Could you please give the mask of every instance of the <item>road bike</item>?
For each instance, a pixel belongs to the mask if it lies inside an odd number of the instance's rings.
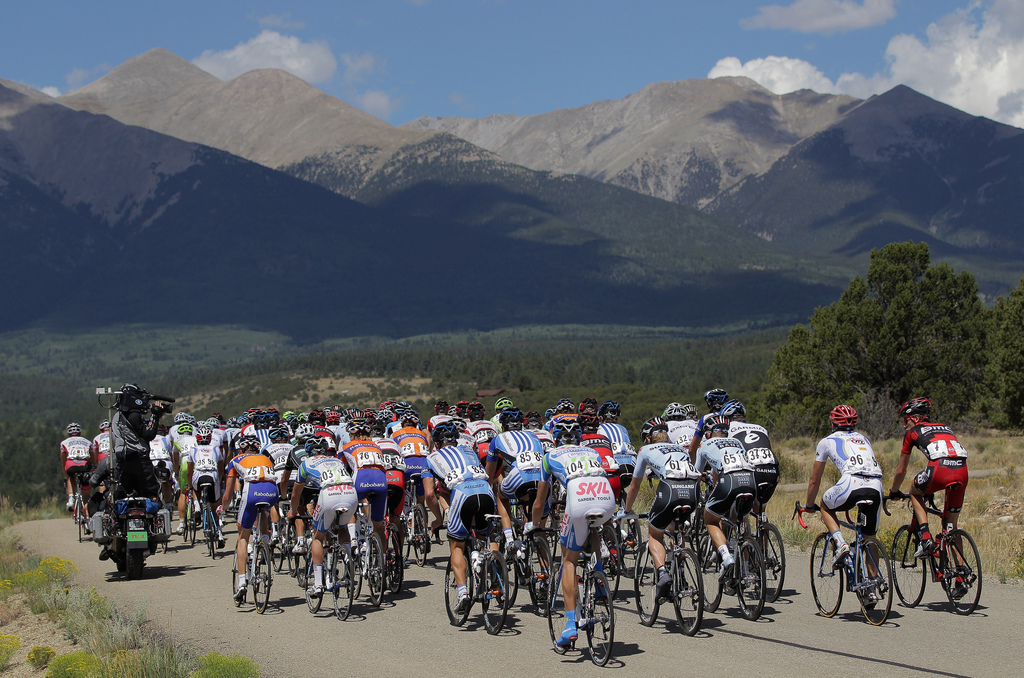
[[[685,635],[692,636],[699,631],[703,617],[704,603],[704,592],[699,557],[688,545],[689,518],[693,511],[693,506],[684,505],[675,507],[673,522],[665,529],[665,566],[671,578],[670,598],[679,627]],[[657,597],[658,572],[648,545],[640,552],[635,566],[634,579],[635,602],[641,624],[650,627],[656,622],[662,598]],[[648,518],[647,514],[634,515],[635,518]]]
[[[466,545],[466,561],[468,569],[465,580],[470,601],[465,610],[458,610],[459,595],[457,582],[451,559],[446,568],[444,584],[446,611],[451,624],[458,627],[465,625],[474,603],[479,602],[483,613],[485,628],[490,635],[497,635],[503,628],[509,604],[510,589],[508,568],[501,553],[491,550],[488,534],[501,531],[501,517],[497,514],[486,514],[488,528],[482,532],[471,528]]]
[[[208,547],[208,552],[211,559],[216,558],[216,553],[217,543],[219,539],[219,524],[214,510],[207,501],[202,501],[201,522],[201,529]],[[202,497],[207,497],[212,495],[213,488],[212,484],[204,483],[199,486],[197,494]]]
[[[868,622],[877,626],[885,622],[891,609],[892,593],[890,584],[893,579],[891,564],[885,549],[876,537],[865,535],[863,531],[868,515],[859,507],[872,504],[871,500],[858,501],[858,516],[856,522],[852,521],[847,510],[846,521],[838,520],[841,528],[853,530],[856,536],[844,561],[833,566],[836,549],[835,542],[826,531],[821,532],[814,541],[811,552],[810,567],[812,593],[816,605],[821,615],[827,618],[834,617],[840,607],[844,590],[856,594],[863,613]],[[798,518],[802,528],[807,529],[807,525],[803,522],[802,513],[819,510],[817,506],[803,508],[797,501],[793,516]]]
[[[729,550],[733,556],[734,562],[731,575],[724,577],[720,576],[722,568],[722,557],[706,529],[700,539],[698,551],[703,579],[702,583],[705,597],[704,609],[712,613],[719,607],[723,593],[737,596],[742,616],[752,622],[759,618],[766,600],[766,578],[763,554],[753,537],[749,534],[745,518],[753,502],[753,495],[738,494],[733,509],[736,521],[722,517],[721,522]],[[704,511],[702,506],[697,511]]]
[[[357,511],[356,526],[356,534],[357,546],[353,553],[359,574],[354,595],[360,597],[363,581],[367,584],[369,601],[372,606],[378,607],[382,604],[385,585],[385,571],[384,548],[380,537],[373,529],[372,524],[366,514],[367,504],[364,500]]]
[[[267,607],[273,580],[273,570],[269,542],[269,535],[264,533],[264,529],[268,526],[270,517],[269,504],[261,503],[257,505],[258,511],[257,528],[250,536],[248,544],[246,568],[246,593],[239,597],[237,551],[235,553],[232,564],[232,594],[237,608],[244,602],[249,590],[253,591],[253,600],[257,613],[263,614]]]
[[[505,545],[501,544],[502,552],[510,555],[505,561],[509,569],[510,585],[509,608],[515,604],[520,588],[527,588],[534,612],[542,617],[546,614],[545,603],[547,596],[551,558],[549,546],[549,538],[552,533],[557,534],[557,530],[546,528],[536,528],[529,534],[524,534],[523,507],[517,499],[510,500],[513,533],[520,542],[518,548],[507,550]],[[527,502],[527,511],[533,502]]]
[[[406,534],[405,543],[405,558],[407,562],[411,557],[418,567],[423,567],[430,552],[431,541],[428,527],[427,514],[424,506],[418,503],[415,489],[417,483],[421,477],[420,473],[411,472],[406,474],[406,501],[403,519]]]
[[[385,585],[391,593],[396,594],[400,592],[404,578],[405,561],[403,555],[403,550],[401,540],[401,534],[402,526],[399,520],[393,521],[390,515],[386,515],[384,523],[385,540],[384,567]]]
[[[324,546],[323,569],[323,587],[319,593],[313,593],[313,585],[315,578],[311,556],[307,565],[305,595],[307,606],[310,612],[315,614],[320,610],[324,595],[330,594],[335,616],[342,621],[349,617],[356,593],[359,571],[350,544],[341,541],[338,535],[339,530],[347,530],[349,526],[341,524],[337,517],[334,522],[335,528],[329,532]]]
[[[584,550],[582,573],[577,570],[577,585],[583,589],[577,596],[576,621],[577,629],[585,632],[592,662],[600,667],[606,665],[612,656],[614,637],[614,610],[605,574],[597,568],[600,556],[592,547],[601,543],[603,527],[603,514],[587,516],[590,537]],[[575,642],[568,646],[561,646],[557,643],[564,625],[565,612],[562,588],[562,567],[550,585],[548,602],[546,613],[551,641],[557,654],[564,654],[571,649],[575,650]]]
[[[70,476],[73,489],[73,505],[71,509],[72,517],[76,524],[78,531],[78,541],[82,542],[86,535],[90,534],[91,530],[88,517],[86,514],[86,507],[79,480],[80,474],[76,474]]]
[[[957,614],[970,615],[976,608],[980,600],[983,580],[980,555],[973,539],[965,530],[946,525],[934,538],[935,547],[931,553],[921,558],[913,557],[920,545],[917,522],[912,512],[911,522],[900,527],[895,534],[890,552],[895,575],[894,580],[896,591],[903,605],[912,608],[921,601],[928,578],[929,564],[932,581],[939,583]],[[926,513],[942,517],[942,512],[934,504],[934,495],[928,495],[924,497]],[[909,499],[911,495],[900,493],[892,499]]]
[[[754,515],[754,524],[752,536],[761,549],[764,560],[766,587],[766,603],[774,603],[781,594],[785,578],[786,568],[786,558],[784,544],[780,530],[768,520],[762,506],[762,511]]]

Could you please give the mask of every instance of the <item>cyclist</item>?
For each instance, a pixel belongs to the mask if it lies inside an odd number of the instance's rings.
[[[668,435],[671,442],[688,447],[697,428],[697,411],[695,406],[691,404],[670,403],[666,408],[662,417],[668,426]]]
[[[840,530],[836,513],[857,507],[860,513],[866,515],[866,524],[863,530],[866,535],[876,535],[880,519],[879,512],[882,505],[882,470],[877,462],[871,445],[866,436],[854,430],[859,417],[853,407],[843,404],[833,408],[829,416],[832,426],[832,433],[817,443],[815,460],[808,483],[807,495],[804,508],[812,511],[817,508],[815,502],[824,468],[830,458],[841,473],[839,481],[822,495],[822,519],[834,542],[836,549],[832,567],[838,567],[849,554],[849,548]],[[858,504],[869,500],[871,504]],[[873,570],[873,562],[868,565]]]
[[[503,411],[507,409],[515,409],[514,402],[506,396],[502,396],[496,401],[494,406],[495,414],[491,419],[491,421],[499,431],[502,427],[501,419],[500,418]]]
[[[297,443],[292,447],[278,483],[280,496],[293,497],[293,491],[292,474],[297,472],[302,460],[309,454],[306,450],[306,443],[313,438],[323,438],[316,435],[314,426],[308,423],[298,424],[295,437]],[[292,552],[299,555],[306,553],[305,530],[305,521],[297,516],[311,511],[317,496],[317,489],[306,486],[300,494],[298,504],[292,499],[289,520],[294,520],[296,531],[296,542],[292,548]],[[327,440],[323,439],[325,444],[330,445]]]
[[[354,517],[358,499],[351,476],[343,461],[331,455],[326,441],[316,436],[307,440],[305,447],[307,454],[300,463],[292,493],[292,507],[288,516],[294,518],[295,509],[303,493],[309,488],[317,493],[316,505],[312,514],[312,525],[314,533],[310,543],[310,551],[314,569],[314,582],[310,593],[315,596],[323,592],[323,573],[324,545],[328,531],[337,528],[340,542],[349,542],[349,533],[346,527],[350,518]]]
[[[238,576],[238,590],[235,600],[242,600],[245,596],[248,549],[248,541],[257,523],[260,504],[276,505],[279,500],[278,489],[274,482],[273,464],[269,458],[259,453],[262,446],[259,437],[242,435],[235,444],[240,454],[229,461],[226,485],[222,501],[221,511],[226,510],[230,504],[235,489],[236,481],[244,481],[244,486],[238,512],[238,538],[236,549]],[[260,525],[261,534],[268,537],[269,525]]]
[[[490,449],[486,458],[486,470],[489,477],[499,482],[498,498],[503,530],[506,541],[506,556],[511,556],[514,549],[518,548],[520,544],[516,543],[512,526],[510,501],[515,498],[523,510],[524,516],[531,508],[540,482],[544,451],[540,441],[530,433],[523,430],[524,414],[517,408],[507,408],[502,413],[501,420],[503,432],[491,441]],[[545,506],[544,515],[548,514],[550,507],[550,502]],[[508,465],[502,476],[503,464]]]
[[[179,524],[175,533],[182,536],[185,532],[185,519],[187,503],[187,496],[184,488],[189,487],[190,481],[187,465],[192,452],[197,443],[193,425],[184,421],[174,425],[168,436],[172,445],[172,456],[175,461],[178,484],[182,490],[179,495],[178,500]]]
[[[404,536],[403,523],[400,519],[405,507],[405,480],[406,464],[401,449],[393,439],[387,436],[387,425],[393,422],[377,419],[373,432],[372,440],[382,451],[387,487],[387,506],[386,513],[393,525],[398,528],[399,540],[399,549],[404,543]]]
[[[691,456],[691,460],[696,461],[696,452],[700,445],[705,433],[705,421],[708,417],[719,413],[724,405],[729,399],[727,392],[719,388],[709,390],[705,394],[705,401],[709,410],[709,414],[701,416],[698,420],[689,447]]]
[[[93,439],[92,444],[94,452],[94,466],[105,457],[109,454],[111,448],[110,433],[110,422],[104,419],[99,426],[100,431]]]
[[[619,403],[612,401],[608,401],[600,405],[598,411],[598,415],[602,422],[598,428],[598,432],[608,438],[612,445],[612,449],[618,454],[616,443],[620,447],[624,445],[629,445],[631,442],[627,429],[618,423],[621,411]]]
[[[711,471],[715,483],[706,500],[704,517],[708,532],[722,559],[721,579],[728,579],[732,574],[734,559],[728,548],[725,536],[720,521],[736,507],[738,514],[747,514],[757,494],[752,465],[747,460],[743,446],[738,440],[728,437],[729,421],[722,415],[708,415],[704,421],[709,436],[700,445],[695,466],[699,472]],[[739,495],[750,495],[749,504],[737,506]]]
[[[156,438],[149,442],[150,452],[149,456],[154,468],[154,472],[163,492],[162,498],[166,509],[172,511],[174,492],[177,488],[174,470],[174,457],[167,439],[168,428],[160,424]]]
[[[383,523],[387,507],[387,496],[388,492],[384,458],[381,448],[373,442],[371,437],[372,421],[364,418],[351,421],[346,428],[352,440],[344,445],[338,456],[344,458],[350,470],[354,471],[354,484],[359,500],[368,499],[370,510],[370,517],[375,532],[379,535],[382,544],[386,543]]]
[[[425,503],[422,477],[422,473],[427,465],[426,458],[431,448],[430,434],[421,429],[418,414],[412,410],[408,410],[402,416],[402,427],[395,431],[392,438],[399,447],[406,466],[406,474],[410,475],[417,474],[421,476],[415,483],[415,491],[418,503],[422,505]]]
[[[70,512],[74,508],[75,498],[72,478],[76,476],[85,502],[89,501],[91,490],[89,479],[89,472],[97,466],[96,449],[91,441],[81,435],[82,431],[81,425],[76,422],[70,422],[65,429],[69,437],[62,441],[60,447],[60,456],[68,494],[67,508]]]
[[[613,495],[598,453],[594,450],[580,445],[580,428],[574,418],[567,418],[555,423],[552,432],[557,446],[544,455],[540,482],[532,511],[532,521],[526,525],[528,531],[541,521],[554,477],[566,488],[566,506],[559,540],[562,547],[562,577],[561,582],[567,619],[565,628],[557,641],[560,646],[570,645],[577,639],[576,615],[577,589],[576,566],[581,550],[591,538],[588,517],[597,517],[595,525],[603,525],[611,519],[616,511]],[[600,553],[600,543],[590,543],[593,553]],[[603,563],[598,559],[597,568],[603,571]],[[607,596],[607,591],[599,591],[598,596]]]
[[[607,437],[599,433],[600,420],[595,412],[579,412],[575,421],[579,424],[581,435],[581,445],[594,449],[600,455],[602,464],[612,489],[616,501],[618,501],[621,491],[621,487],[617,463],[612,448],[612,444]],[[581,405],[582,410],[584,406],[585,400]],[[596,402],[593,409],[596,413]]]
[[[189,485],[201,502],[205,500],[218,516],[216,529],[217,533],[218,548],[224,548],[224,538],[217,505],[220,498],[220,480],[224,473],[225,460],[220,450],[213,442],[213,434],[211,428],[204,423],[196,428],[196,445],[191,449],[189,457],[184,461],[187,465],[187,475],[190,480]]]
[[[290,435],[287,425],[282,422],[272,427],[268,432],[270,443],[261,449],[261,453],[270,458],[273,463],[275,475],[275,481],[279,486],[279,492],[282,497],[287,496],[280,487],[285,468],[293,447],[289,441]],[[279,538],[280,516],[277,505],[271,509],[271,542],[277,542]]]
[[[481,465],[485,464],[491,440],[500,433],[500,429],[493,423],[485,418],[486,408],[481,402],[473,401],[467,408],[468,423],[466,425],[466,431],[473,440],[473,449],[477,452]]]
[[[563,398],[558,401],[553,409],[552,413],[544,425],[545,430],[552,432],[554,425],[560,421],[575,419],[577,415],[576,407],[573,401],[568,398]]]
[[[906,432],[897,469],[894,475],[890,492],[890,498],[899,492],[906,474],[912,450],[916,447],[928,458],[928,466],[914,478],[910,492],[921,543],[914,558],[922,558],[934,551],[934,543],[929,530],[927,513],[923,501],[923,496],[940,491],[946,491],[941,521],[955,530],[963,503],[968,479],[967,452],[947,425],[929,420],[933,405],[928,398],[920,397],[905,402],[899,409]]]
[[[758,490],[754,511],[760,514],[773,495],[779,480],[779,462],[773,450],[767,430],[763,427],[746,421],[746,411],[744,406],[739,400],[732,400],[724,405],[721,414],[730,420],[729,436],[740,441],[743,446],[748,460],[754,468],[754,475]]]
[[[437,449],[427,456],[428,467],[424,472],[424,485],[426,500],[435,516],[431,529],[433,533],[441,524],[441,512],[436,491],[449,494],[446,529],[450,547],[450,562],[458,589],[457,610],[461,613],[466,611],[471,603],[466,584],[467,574],[466,542],[471,529],[482,532],[489,526],[485,515],[495,513],[495,502],[485,469],[479,466],[479,459],[468,449],[456,446],[460,435],[456,425],[450,422],[444,422],[434,427],[433,436]]]
[[[668,424],[657,416],[644,423],[640,434],[644,444],[638,452],[634,475],[626,495],[624,511],[619,513],[619,519],[631,513],[647,468],[659,480],[648,518],[649,543],[648,548],[658,572],[656,596],[660,599],[668,595],[671,584],[671,576],[665,568],[666,553],[664,538],[666,528],[677,519],[676,512],[677,507],[690,506],[690,511],[699,504],[700,498],[697,484],[700,474],[690,461],[689,454],[685,447],[670,442]],[[683,520],[689,518],[689,511],[678,517]]]
[[[427,427],[428,431],[432,432],[437,425],[451,419],[451,415],[449,415],[449,409],[450,407],[447,401],[443,400],[439,400],[434,404],[435,414],[428,420]]]

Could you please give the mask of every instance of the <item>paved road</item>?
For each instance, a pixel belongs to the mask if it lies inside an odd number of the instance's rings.
[[[82,569],[78,580],[129,609],[145,603],[150,619],[180,640],[204,650],[244,653],[261,663],[267,677],[322,675],[325,662],[334,662],[350,674],[379,674],[385,664],[396,677],[445,667],[451,675],[493,674],[493,667],[518,667],[507,672],[516,675],[589,674],[604,671],[646,676],[678,675],[787,676],[881,675],[1006,676],[1023,674],[1024,588],[1003,585],[986,578],[981,609],[968,618],[950,613],[938,587],[930,583],[921,606],[910,611],[895,604],[888,623],[880,628],[866,624],[855,602],[845,597],[840,615],[832,620],[818,617],[809,591],[807,555],[791,551],[787,589],[777,603],[768,606],[758,623],[741,619],[734,598],[724,598],[723,609],[705,616],[702,633],[692,639],[676,632],[674,621],[647,628],[638,625],[632,599],[618,602],[614,658],[605,670],[592,666],[585,651],[558,656],[551,649],[545,620],[519,607],[509,612],[507,629],[498,637],[487,636],[478,613],[460,630],[448,625],[441,592],[444,564],[436,546],[427,568],[408,568],[404,592],[377,610],[357,600],[352,617],[343,623],[324,613],[311,616],[293,579],[279,575],[271,592],[275,607],[258,616],[251,604],[236,609],[230,601],[230,554],[212,562],[199,547],[184,547],[176,537],[169,553],[150,557],[142,582],[123,581],[110,562],[97,561],[98,546],[79,542],[69,518],[20,524],[23,544],[36,552],[71,558]]]

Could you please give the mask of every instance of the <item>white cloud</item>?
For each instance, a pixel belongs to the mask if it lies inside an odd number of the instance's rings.
[[[993,0],[984,4],[973,1],[965,8],[943,17],[927,27],[924,38],[906,34],[895,35],[890,41],[886,50],[887,67],[881,72],[868,75],[860,73],[843,73],[833,83],[809,62],[785,57],[768,57],[741,63],[735,56],[720,60],[707,76],[746,75],[778,94],[804,87],[823,92],[840,92],[863,98],[886,91],[899,84],[908,86],[926,95],[972,114],[984,116],[1024,128],[1024,3],[1007,0]]]
[[[110,65],[105,63],[90,69],[75,68],[64,77],[71,91],[74,90],[91,81],[110,70]]]
[[[60,96],[61,94],[60,90],[56,87],[50,86],[42,87],[41,91],[51,97],[55,98]]]
[[[353,84],[365,81],[368,76],[376,72],[383,71],[385,64],[381,58],[368,52],[363,54],[342,54],[342,61],[344,68],[343,81],[347,84]]]
[[[291,12],[286,12],[280,16],[272,14],[260,17],[254,17],[262,28],[278,28],[295,30],[299,30],[305,27],[305,23],[300,21],[292,21]]]
[[[785,6],[777,5],[763,6],[759,8],[759,14],[741,20],[741,27],[749,29],[771,28],[776,29],[789,29],[801,32],[828,34],[866,28],[884,23],[896,16],[895,0],[865,0],[861,3],[851,0],[797,0],[791,5]]]
[[[209,49],[192,61],[196,65],[221,79],[231,79],[254,69],[275,68],[284,70],[311,83],[320,82],[330,79],[337,69],[337,62],[330,48],[323,42],[303,42],[295,36],[283,35],[275,31],[264,30],[256,37],[229,50],[217,52]]]
[[[833,93],[837,90],[835,84],[813,65],[803,60],[786,57],[770,56],[753,60],[743,63],[736,57],[729,57],[722,59],[712,68],[707,77],[712,78],[728,76],[745,76],[755,81],[776,94],[783,94],[802,89],[809,89],[823,93]]]
[[[371,90],[359,95],[355,96],[355,100],[358,106],[367,112],[380,118],[385,119],[389,118],[398,108],[401,101],[382,91],[376,90]]]
[[[454,92],[449,95],[449,100],[454,104],[458,106],[463,106],[466,102],[467,99],[465,95],[457,92]]]

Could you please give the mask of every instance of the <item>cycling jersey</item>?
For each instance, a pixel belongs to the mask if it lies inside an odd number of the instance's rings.
[[[348,443],[351,439],[344,425],[339,424],[337,425],[330,425],[326,427],[332,434],[338,446]]]
[[[189,463],[193,464],[193,471],[191,479],[191,486],[198,490],[202,484],[208,484],[211,488],[207,491],[206,500],[213,502],[220,498],[221,494],[219,478],[222,455],[220,448],[210,444],[198,444],[190,450],[188,458],[184,462],[185,466]]]
[[[704,440],[699,447],[695,465],[698,471],[713,469],[719,476],[735,472],[752,471],[753,467],[748,461],[743,447],[740,441],[729,437],[717,437]]]
[[[339,456],[343,456],[350,468],[357,471],[366,468],[373,468],[384,470],[385,462],[381,448],[370,440],[358,440],[347,443],[340,452]]]
[[[318,455],[305,457],[299,465],[296,482],[304,483],[307,488],[322,489],[337,485],[345,484],[352,485],[353,479],[343,461],[333,456]]]
[[[618,466],[611,448],[611,442],[604,436],[597,433],[589,433],[581,435],[581,445],[595,450],[601,456],[601,462],[613,491],[614,498],[618,501],[621,491],[621,483],[618,472]]]
[[[468,538],[470,528],[481,532],[487,528],[486,514],[495,514],[494,497],[487,479],[486,471],[479,465],[479,460],[473,451],[466,447],[447,446],[434,451],[427,456],[428,467],[424,472],[424,477],[436,479],[444,491],[451,493],[446,528],[448,538],[455,541],[463,541]]]
[[[573,551],[580,551],[589,537],[589,517],[596,517],[596,524],[603,524],[612,518],[614,511],[615,501],[611,486],[606,476],[599,454],[593,449],[583,446],[568,445],[554,448],[545,455],[542,470],[542,480],[549,483],[554,476],[566,489],[566,508],[560,535],[560,542],[564,548]]]
[[[659,480],[682,480],[699,478],[700,474],[691,462],[686,448],[680,445],[669,443],[652,443],[642,447],[637,455],[636,462],[635,474],[641,477],[648,468]]]
[[[84,466],[90,462],[93,443],[88,439],[81,436],[72,436],[62,441],[60,447],[62,453],[66,455],[66,460],[65,467],[74,466]]]
[[[355,440],[345,444],[339,454],[354,471],[354,483],[358,498],[368,500],[370,504],[370,517],[373,522],[379,522],[384,520],[387,507],[387,481],[384,455],[379,446],[368,440]]]
[[[273,463],[275,474],[275,479],[279,482],[288,463],[288,459],[292,452],[293,446],[288,443],[271,443],[261,449],[261,454],[270,458]]]
[[[391,437],[401,450],[401,454],[405,457],[416,456],[425,457],[429,451],[426,435],[417,427],[405,427],[397,430],[393,433]]]
[[[729,436],[740,441],[744,448],[748,460],[754,467],[754,475],[758,490],[757,500],[763,507],[772,497],[779,481],[779,466],[777,458],[773,451],[767,431],[764,427],[750,423],[738,421],[734,421],[730,423]]]
[[[149,444],[150,450],[150,459],[156,464],[157,461],[163,461],[168,462],[172,459],[171,449],[166,436],[157,435]]]
[[[264,455],[257,453],[246,453],[235,457],[228,462],[228,477],[234,477],[239,478],[247,483],[262,482],[266,481],[271,483],[274,481],[273,462]]]
[[[831,459],[842,475],[856,475],[866,477],[882,477],[882,471],[876,459],[871,445],[866,436],[855,431],[838,430],[818,442],[815,461],[822,462]]]
[[[482,460],[489,449],[491,440],[495,438],[500,433],[500,429],[495,426],[492,422],[486,420],[482,421],[469,422],[467,425],[467,433],[474,439],[474,448]]]
[[[270,443],[268,428],[257,428],[255,424],[250,423],[241,429],[239,433],[239,437],[249,435],[257,437],[260,443],[261,447]]]
[[[92,440],[92,448],[96,453],[97,457],[97,461],[100,461],[110,453],[111,447],[110,432],[101,432]]]
[[[607,438],[612,445],[613,452],[616,450],[616,445],[630,444],[631,442],[627,429],[623,426],[617,423],[607,422],[600,425],[597,432]]]
[[[935,461],[945,458],[967,458],[967,452],[948,426],[938,423],[922,422],[909,429],[905,435],[901,452],[903,454],[910,454],[915,446],[920,449],[929,461]]]
[[[688,447],[697,429],[697,421],[693,420],[671,420],[666,422],[668,429],[668,434],[670,442]]]
[[[427,425],[428,430],[432,433],[435,427],[440,424],[444,422],[449,421],[453,418],[449,415],[445,414],[439,414],[432,417],[428,420]]]
[[[945,491],[944,521],[947,513],[957,513],[961,510],[968,480],[967,452],[947,425],[935,422],[921,422],[908,430],[905,436],[901,453],[909,455],[916,446],[928,459],[928,466],[914,478],[914,486],[925,495]]]
[[[542,429],[527,429],[527,432],[535,436],[540,441],[545,453],[546,453],[555,447],[555,441],[553,435],[549,432]]]
[[[479,459],[472,451],[465,447],[447,446],[434,451],[427,457],[428,467],[424,472],[424,476],[436,479],[441,484],[443,491],[450,492],[464,482],[480,480],[486,481],[488,477],[484,468],[479,465]]]
[[[504,432],[492,440],[487,461],[507,464],[508,468],[500,486],[500,490],[504,496],[510,499],[516,498],[520,501],[528,501],[531,492],[535,492],[541,476],[541,467],[543,463],[543,448],[537,437],[526,431],[517,430]]]

